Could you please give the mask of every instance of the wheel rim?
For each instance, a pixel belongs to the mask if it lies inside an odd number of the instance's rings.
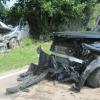
[[[10,48],[14,49],[15,48],[18,46],[18,41],[16,39],[12,39],[10,42]]]

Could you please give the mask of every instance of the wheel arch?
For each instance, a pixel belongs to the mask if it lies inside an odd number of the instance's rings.
[[[75,84],[76,89],[80,90],[83,86],[86,81],[91,73],[97,69],[100,68],[100,57],[97,58],[90,63],[86,68],[82,74],[78,84],[79,85]]]

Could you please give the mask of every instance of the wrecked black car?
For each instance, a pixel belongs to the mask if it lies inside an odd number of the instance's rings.
[[[13,93],[23,90],[31,85],[35,84],[39,82],[44,79],[49,79],[56,80],[60,82],[63,82],[70,81],[74,84],[72,86],[75,90],[80,91],[81,88],[86,84],[94,88],[100,87],[100,46],[100,33],[88,32],[57,32],[53,34],[52,38],[53,42],[51,46],[51,54],[49,55],[44,52],[41,48],[40,46],[37,50],[37,51],[39,54],[39,61],[37,65],[35,64],[30,64],[30,66],[28,70],[24,73],[20,74],[18,81],[23,81],[16,86],[15,87],[7,88],[6,91],[8,93]]]

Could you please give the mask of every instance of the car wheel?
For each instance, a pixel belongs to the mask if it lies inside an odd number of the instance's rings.
[[[87,85],[94,88],[100,87],[100,68],[98,69],[97,69],[91,73],[87,80]]]
[[[17,47],[18,47],[19,44],[17,39],[16,38],[12,38],[9,42],[9,46],[12,50],[13,49]]]

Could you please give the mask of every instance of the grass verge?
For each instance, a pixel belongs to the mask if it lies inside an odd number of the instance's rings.
[[[17,49],[12,50],[8,53],[6,53],[0,54],[0,72],[9,70],[13,69],[22,68],[22,67],[31,63],[35,63],[38,62],[38,55],[36,51],[37,47],[40,45],[43,47],[46,52],[49,52],[49,50],[51,42],[47,42],[43,43],[45,42],[40,42],[35,40],[29,39],[31,38],[28,38],[24,39],[21,43],[20,47],[16,48]]]

